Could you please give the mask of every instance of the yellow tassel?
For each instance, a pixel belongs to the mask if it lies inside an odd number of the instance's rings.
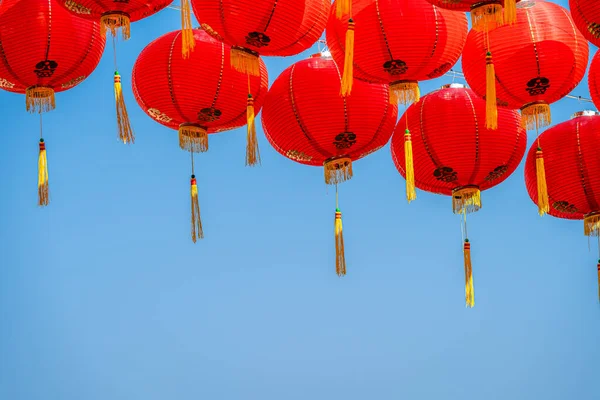
[[[255,120],[254,103],[253,98],[251,94],[249,94],[247,104],[247,136],[246,159],[246,166],[253,166],[261,163],[260,155],[256,133]]]
[[[334,229],[335,233],[336,260],[336,271],[337,275],[341,277],[346,275],[346,266],[344,244],[343,234],[342,219],[342,215],[340,209],[336,207],[335,218],[335,225]]]
[[[48,171],[46,149],[44,139],[40,139],[39,146],[38,169],[38,206],[47,206],[49,203],[49,186]]]
[[[487,29],[490,30],[504,23],[503,12],[502,6],[499,4],[485,4],[471,9],[472,28],[476,31],[482,31]]]
[[[36,113],[47,112],[55,109],[55,93],[52,88],[42,87],[37,87],[33,86],[26,89],[26,110],[32,113]]]
[[[527,130],[532,130],[541,128],[546,127],[551,125],[551,114],[550,107],[548,104],[541,102],[536,103],[528,104],[521,109],[522,121],[522,126]]]
[[[121,78],[118,72],[115,72],[114,79],[114,88],[116,104],[116,113],[117,119],[119,140],[126,144],[131,144],[135,143],[135,137],[131,127],[122,91]]]
[[[118,29],[121,29],[122,40],[128,40],[130,37],[130,19],[128,15],[123,13],[113,13],[115,12],[102,15],[100,21],[100,31],[102,36],[106,36],[107,30],[111,32],[111,35],[115,37]]]
[[[414,81],[398,81],[390,84],[390,102],[395,105],[400,104],[408,105],[414,102],[418,102],[420,99],[420,91],[419,87],[418,82]]]
[[[208,151],[208,136],[207,131],[205,128],[195,124],[181,124],[178,130],[180,148],[189,152],[199,153]]]
[[[414,168],[413,153],[411,135],[409,129],[405,129],[405,140],[404,144],[405,156],[405,164],[406,186],[406,196],[408,203],[416,199],[415,183],[414,172]]]
[[[336,0],[336,15],[337,19],[341,19],[346,16],[351,15],[352,4],[352,0]]]
[[[181,8],[182,32],[182,57],[185,59],[189,58],[190,54],[195,48],[195,43],[194,34],[192,26],[191,15],[191,11],[190,0],[181,0],[180,6]]]
[[[350,95],[352,90],[353,80],[353,68],[354,46],[354,36],[355,24],[353,19],[349,19],[348,24],[348,28],[346,34],[344,68],[341,83],[341,90],[340,92],[341,96],[345,97]]]
[[[542,216],[549,212],[549,202],[547,185],[545,171],[544,161],[542,149],[538,146],[536,154],[536,169],[537,181],[538,203],[539,215]]]
[[[510,25],[514,24],[517,20],[517,15],[516,0],[504,0],[504,23]]]
[[[192,241],[196,244],[197,239],[203,239],[204,237],[201,219],[200,213],[200,209],[199,205],[197,184],[196,180],[195,175],[191,175],[191,233]]]
[[[482,207],[481,200],[481,193],[479,189],[475,186],[467,186],[455,189],[454,188],[452,196],[453,210],[454,214],[470,213],[478,211]]]
[[[496,130],[498,127],[498,114],[496,92],[496,79],[494,63],[493,62],[491,52],[488,52],[486,56],[486,129]]]
[[[470,308],[474,307],[475,303],[474,298],[474,288],[472,270],[472,266],[470,248],[471,248],[469,240],[465,238],[464,247],[464,257],[465,279],[465,286],[466,306]]]
[[[240,72],[253,76],[260,76],[260,65],[259,60],[258,53],[254,52],[251,50],[239,47],[231,47],[230,57],[230,61],[232,68]]]
[[[353,174],[352,165],[352,160],[347,157],[341,157],[326,161],[324,164],[324,168],[325,180],[326,184],[333,185],[344,182],[352,178]]]
[[[600,236],[600,213],[595,213],[589,214],[584,217],[584,234],[587,236]]]

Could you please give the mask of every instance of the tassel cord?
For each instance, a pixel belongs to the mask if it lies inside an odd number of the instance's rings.
[[[341,212],[339,208],[338,188],[336,183],[336,206],[334,226],[335,245],[336,259],[336,272],[339,277],[346,276],[346,267],[345,254],[343,234],[342,217]]]

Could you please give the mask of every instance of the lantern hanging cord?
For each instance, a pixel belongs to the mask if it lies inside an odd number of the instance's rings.
[[[190,151],[191,161],[191,169],[192,175],[195,175],[194,168],[194,152],[192,151]]]
[[[112,35],[113,54],[114,64],[115,71],[118,71],[117,61],[117,57],[116,40],[115,35]]]
[[[463,243],[468,238],[467,219],[466,206],[464,209],[463,207],[463,211],[461,214],[461,223],[462,239]]]
[[[40,139],[44,138],[43,137],[43,118],[41,110],[40,111],[39,113],[40,117]]]
[[[336,183],[335,187],[336,193],[335,191],[336,199],[336,209],[339,209],[339,205],[338,190],[338,184]]]

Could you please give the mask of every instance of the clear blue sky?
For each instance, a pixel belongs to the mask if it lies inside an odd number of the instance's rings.
[[[596,277],[597,247],[583,236],[582,223],[539,216],[524,187],[522,165],[503,185],[483,193],[484,208],[470,218],[476,302],[475,309],[465,309],[460,221],[452,212],[449,198],[418,191],[418,201],[406,205],[403,180],[393,165],[388,146],[354,165],[355,179],[340,186],[349,275],[341,280],[335,275],[333,228],[334,192],[324,186],[321,169],[298,165],[274,152],[259,130],[263,167],[245,168],[245,129],[210,136],[210,152],[197,158],[197,173],[206,239],[193,246],[189,236],[189,156],[178,148],[176,133],[152,121],[136,105],[130,89],[130,72],[136,57],[149,41],[179,26],[179,12],[168,9],[132,26],[132,40],[119,45],[119,63],[137,143],[130,148],[117,142],[112,87],[112,51],[109,45],[97,71],[76,89],[57,95],[57,110],[45,115],[52,199],[50,207],[40,210],[36,205],[38,117],[27,113],[23,96],[0,92],[2,123],[0,221],[0,399],[21,400],[293,400],[366,399],[461,400],[600,399],[598,380],[600,321]],[[555,123],[588,105],[565,99],[551,106]],[[291,61],[306,57],[310,52],[291,59],[266,59],[271,82]],[[421,84],[424,93],[452,80],[445,78]],[[573,93],[587,96],[586,80]]]

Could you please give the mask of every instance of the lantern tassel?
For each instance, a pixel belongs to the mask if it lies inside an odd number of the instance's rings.
[[[180,148],[183,150],[195,153],[199,153],[208,151],[208,137],[207,130],[203,127],[193,124],[181,124],[178,129],[179,143]]]
[[[346,34],[345,52],[344,67],[342,78],[341,87],[341,96],[345,97],[350,95],[352,90],[353,78],[353,69],[354,47],[354,36],[355,24],[353,19],[348,19],[348,28]]]
[[[414,169],[413,152],[411,136],[409,129],[405,129],[405,140],[404,144],[405,156],[405,164],[406,186],[406,196],[408,203],[416,199],[415,183],[414,174]]]
[[[353,175],[352,162],[351,158],[345,157],[340,157],[325,162],[324,165],[325,183],[331,185],[336,185],[351,179]]]
[[[336,258],[336,272],[339,277],[346,276],[346,267],[345,254],[343,234],[342,215],[339,206],[338,190],[336,184],[336,207],[334,225],[335,244]]]
[[[537,183],[538,201],[538,205],[539,215],[542,216],[549,212],[549,200],[548,193],[545,170],[543,154],[542,149],[538,146],[536,153],[536,167]]]
[[[201,218],[200,214],[200,210],[198,196],[197,182],[195,177],[192,173],[191,178],[191,234],[192,240],[195,244],[198,239],[203,239],[204,237]]]
[[[472,28],[476,31],[481,31],[490,29],[503,24],[504,20],[502,5],[493,3],[494,4],[486,4],[476,7],[471,10]]]
[[[230,54],[230,61],[232,68],[242,73],[247,74],[253,76],[260,76],[260,64],[258,54],[248,49],[243,48],[239,47],[232,47]]]
[[[594,213],[584,217],[584,234],[587,236],[600,236],[600,213]]]
[[[46,148],[45,143],[42,137],[39,142],[38,170],[38,206],[45,206],[49,205],[49,187],[48,170]]]
[[[486,129],[496,130],[498,127],[498,112],[497,108],[496,85],[496,78],[494,65],[491,52],[488,51],[486,55]]]
[[[126,144],[131,144],[135,143],[135,137],[132,129],[130,123],[124,99],[122,91],[121,78],[117,70],[114,75],[114,89],[116,104],[116,113],[117,119],[119,140]]]
[[[191,11],[190,0],[182,0],[180,5],[181,9],[182,31],[182,57],[185,59],[189,58],[190,54],[195,48],[195,42],[191,18]]]
[[[51,88],[34,86],[26,89],[26,110],[29,112],[34,113],[48,112],[55,109],[55,91]]]
[[[407,105],[420,100],[420,89],[417,81],[398,81],[390,84],[390,102],[396,105],[400,104]]]
[[[350,15],[351,15],[352,1],[353,0],[336,0],[336,19],[340,19],[345,16]]]
[[[471,246],[469,240],[465,239],[463,251],[464,255],[465,281],[465,288],[466,306],[470,308],[474,307],[475,303],[474,298],[474,288],[472,271],[471,252]]]
[[[107,30],[110,31],[112,36],[115,37],[119,28],[121,29],[122,40],[128,40],[130,37],[130,20],[129,16],[123,13],[108,13],[101,16],[100,23],[100,33],[105,38]]]
[[[256,133],[255,120],[254,100],[251,94],[248,94],[247,109],[247,135],[246,158],[246,166],[253,166],[261,163],[260,155]]]
[[[516,0],[504,0],[504,23],[510,25],[514,24],[517,20],[517,15]]]
[[[534,103],[527,105],[521,109],[522,121],[522,125],[525,129],[530,130],[542,128],[551,125],[551,113],[550,106],[545,103]]]
[[[456,214],[463,214],[476,212],[480,209],[482,205],[481,200],[481,192],[477,187],[473,186],[467,186],[459,188],[453,190],[452,194],[453,212]]]

